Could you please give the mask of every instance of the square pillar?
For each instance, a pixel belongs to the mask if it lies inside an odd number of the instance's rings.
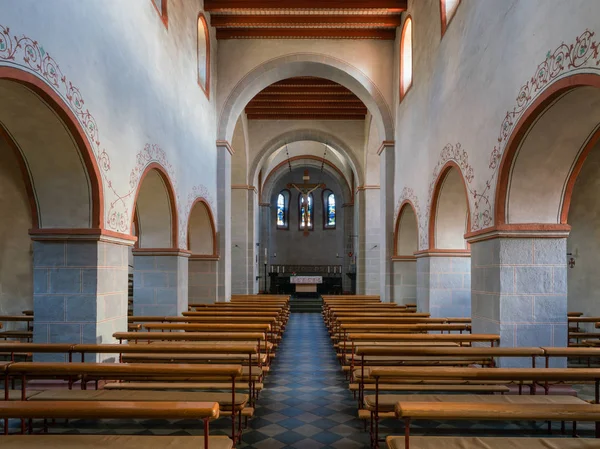
[[[232,294],[250,294],[254,293],[254,287],[256,283],[255,276],[255,250],[254,237],[256,190],[253,186],[241,185],[232,185],[232,215],[231,224],[232,230],[231,269],[232,271],[231,276],[232,280],[231,291]]]
[[[472,273],[472,328],[474,333],[496,333],[500,335],[500,345],[506,347],[533,347],[548,346],[563,347],[567,345],[568,324],[567,319],[567,299],[566,236],[539,238],[508,236],[497,236],[472,242],[471,247],[473,264]],[[503,358],[500,363],[504,367],[530,367],[530,360]],[[553,367],[566,367],[566,359],[553,358]]]
[[[218,234],[220,259],[218,265],[218,301],[229,301],[231,297],[231,287],[232,283],[231,272],[231,259],[232,253],[231,230],[232,197],[231,192],[231,162],[233,150],[229,142],[223,141],[217,141],[217,200]]]
[[[417,301],[417,263],[416,258],[407,256],[405,257],[398,256],[393,258],[393,300],[398,304],[415,304]]]
[[[128,250],[133,241],[128,239],[108,238],[101,235],[93,237],[87,234],[65,236],[33,235],[34,331],[33,342],[38,343],[74,343],[102,344],[115,343],[113,333],[127,330],[128,274]],[[66,361],[66,356],[55,354],[36,354],[35,361]],[[98,354],[96,361],[114,360],[110,354]]]
[[[203,256],[196,256],[192,255],[189,259],[188,285],[189,299],[189,304],[198,303],[202,303],[206,304],[216,302],[218,295],[218,267],[219,259]]]
[[[445,251],[444,253],[435,253],[425,252],[417,253],[417,307],[420,312],[429,312],[432,317],[471,317],[471,262],[470,253]]]
[[[380,158],[380,218],[379,271],[380,294],[382,302],[393,302],[395,298],[393,287],[393,272],[392,257],[394,253],[394,225],[393,221],[394,209],[394,180],[395,158],[395,147],[394,142],[388,141],[384,141],[378,151]]]
[[[188,309],[188,260],[190,253],[186,251],[175,249],[135,249],[133,253],[134,263],[134,315],[139,316],[148,315],[177,316]]]

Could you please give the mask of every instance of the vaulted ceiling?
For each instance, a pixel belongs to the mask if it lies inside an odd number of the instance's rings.
[[[367,108],[359,98],[344,86],[332,81],[316,77],[294,77],[277,82],[269,86],[257,94],[246,106],[245,111],[249,120],[364,120],[367,113]]]
[[[256,39],[265,38],[288,39],[371,39],[395,40],[396,29],[400,24],[400,14],[407,9],[407,0],[205,0],[204,9],[211,14],[211,25],[217,29],[217,39]]]

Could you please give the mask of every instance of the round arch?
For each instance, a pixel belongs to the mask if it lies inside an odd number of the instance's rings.
[[[319,168],[324,161],[323,169],[335,179],[338,181],[346,196],[351,196],[351,187],[343,173],[336,165],[320,157],[312,155],[301,155],[292,157],[289,160],[290,163],[296,161],[305,161],[307,166],[313,166]],[[286,174],[288,170],[288,159],[280,163],[268,173],[263,183],[262,194],[262,202],[269,202],[270,200],[272,186],[274,186],[280,178]]]
[[[406,199],[401,204],[396,221],[394,235],[394,256],[400,256],[405,257],[407,256],[414,257],[414,253],[418,251],[419,233],[418,217],[414,205],[410,200]]]
[[[178,248],[178,216],[176,200],[172,183],[165,169],[160,164],[153,162],[146,167],[139,180],[134,201],[134,212],[130,229],[137,229],[138,244],[139,248]],[[133,222],[134,218],[136,220],[135,227]]]
[[[600,100],[600,76],[592,74],[578,74],[560,79],[547,87],[522,115],[509,139],[500,164],[495,196],[495,223],[497,227],[511,227],[518,224],[520,228],[530,228],[554,230],[567,229],[568,214],[573,188],[587,155],[600,139],[600,108],[593,108]],[[556,127],[557,122],[565,125]],[[530,207],[523,207],[529,201]]]
[[[218,257],[218,244],[217,235],[213,212],[208,201],[201,197],[195,200],[191,207],[188,220],[187,248],[191,252],[193,257],[197,258],[203,256],[213,258]]]
[[[394,130],[392,113],[382,94],[371,80],[357,68],[342,60],[325,55],[310,53],[296,53],[272,59],[255,68],[242,77],[225,100],[220,112],[217,136],[219,140],[230,142],[237,120],[247,103],[264,88],[278,81],[295,76],[315,76],[331,80],[340,84],[352,91],[356,96],[360,98],[377,121],[380,136],[385,136],[385,140],[394,140]]]
[[[86,134],[74,114],[59,95],[46,82],[32,74],[12,67],[0,66],[0,97],[3,101],[0,106],[0,124],[3,138],[16,154],[30,199],[32,222],[32,232],[47,228],[60,228],[67,229],[88,228],[103,229],[104,205],[102,180],[97,161]],[[32,132],[32,127],[40,131]]]
[[[359,185],[362,185],[364,181],[363,171],[359,169],[361,165],[358,160],[348,146],[340,139],[334,135],[321,130],[309,129],[300,129],[286,132],[270,140],[260,151],[253,161],[249,172],[251,180],[257,180],[259,171],[265,159],[280,148],[287,144],[302,141],[310,141],[326,143],[346,157],[349,162],[355,177]]]
[[[429,250],[464,250],[467,246],[464,236],[470,229],[470,208],[465,180],[459,166],[453,161],[449,161],[441,169],[435,182],[432,194],[429,215]]]

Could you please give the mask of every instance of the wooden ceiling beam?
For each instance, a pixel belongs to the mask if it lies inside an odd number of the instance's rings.
[[[359,120],[365,120],[365,115],[360,114],[354,115],[337,115],[333,114],[317,115],[294,115],[290,114],[286,115],[279,115],[257,114],[247,114],[247,119],[252,120],[320,120],[318,121],[327,120],[350,120],[354,121]]]
[[[359,100],[355,102],[338,102],[334,101],[330,102],[256,102],[253,100],[247,104],[246,109],[264,108],[267,107],[275,110],[286,109],[294,110],[298,108],[307,109],[321,109],[336,108],[352,110],[366,110],[365,105]]]
[[[226,27],[244,27],[250,25],[259,25],[266,28],[270,26],[284,27],[291,25],[342,25],[345,27],[378,26],[394,28],[401,25],[401,15],[274,15],[236,15],[212,15],[210,20],[213,27],[221,28]]]
[[[268,114],[273,115],[290,115],[288,114],[297,115],[306,114],[321,115],[319,114],[328,115],[351,115],[366,114],[367,110],[366,107],[362,109],[347,109],[335,106],[337,107],[321,108],[318,109],[314,108],[305,108],[301,107],[293,108],[282,108],[280,109],[268,107],[254,107],[247,109],[250,113],[266,115]]]
[[[370,28],[360,29],[311,28],[217,28],[216,35],[217,39],[221,40],[232,39],[259,39],[266,38],[289,39],[364,39],[387,40],[395,40],[396,36],[396,29],[374,29]]]
[[[295,103],[298,102],[327,101],[341,102],[343,103],[350,102],[348,103],[358,102],[363,103],[360,99],[350,92],[347,94],[342,95],[336,94],[313,94],[308,90],[303,94],[290,94],[268,93],[258,93],[252,100],[252,102],[280,102],[284,103],[291,102]]]
[[[341,89],[334,86],[326,87],[310,87],[308,86],[303,88],[301,87],[274,87],[276,88],[270,86],[259,93],[259,95],[264,94],[279,94],[283,95],[290,94],[294,95],[311,94],[338,94],[345,95],[352,92],[340,85]]]
[[[204,0],[204,10],[208,12],[216,12],[237,9],[317,9],[387,9],[393,12],[401,12],[407,9],[408,0],[286,0],[283,2],[280,0]]]
[[[330,80],[321,78],[305,78],[297,77],[295,78],[290,78],[273,83],[270,87],[273,86],[331,86],[344,89],[340,84]]]

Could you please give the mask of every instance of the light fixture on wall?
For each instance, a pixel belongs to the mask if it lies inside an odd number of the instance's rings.
[[[574,268],[576,264],[576,259],[578,258],[579,254],[578,248],[575,248],[573,252],[568,252],[567,255],[569,257],[567,263],[569,267],[570,268]]]

